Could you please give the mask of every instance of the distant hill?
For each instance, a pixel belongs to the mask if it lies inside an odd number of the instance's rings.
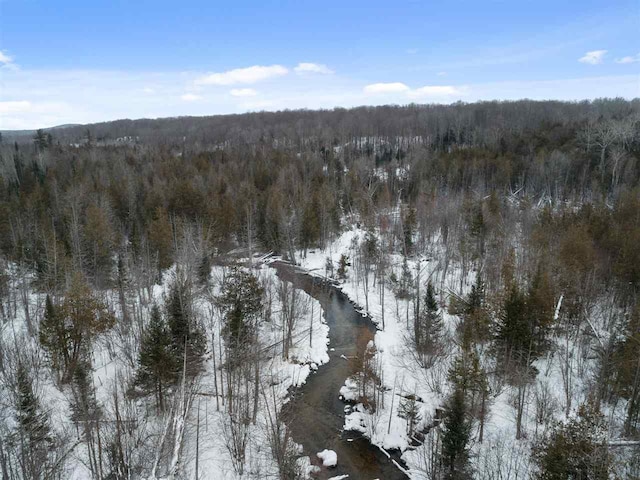
[[[9,138],[21,138],[29,136],[33,136],[37,130],[35,129],[33,130],[0,130],[0,134],[4,137]],[[51,132],[60,130],[65,129],[77,127],[81,126],[81,124],[64,124],[56,126],[42,129],[46,132]]]
[[[633,112],[640,113],[640,97],[630,101],[617,98],[577,102],[520,100],[514,101],[482,101],[473,103],[388,105],[372,107],[338,108],[327,110],[290,110],[206,116],[190,116],[159,118],[125,119],[82,125],[70,124],[44,129],[53,135],[55,141],[65,144],[81,144],[87,141],[87,131],[96,145],[103,146],[132,144],[161,145],[180,149],[187,145],[194,149],[215,149],[228,144],[256,145],[260,143],[317,146],[336,145],[350,141],[365,142],[374,137],[390,140],[400,138],[445,143],[455,138],[469,144],[470,139],[493,138],[496,131],[515,133],[539,128],[543,124],[560,126],[570,122],[584,122],[593,117],[623,117]],[[2,135],[19,142],[26,142],[35,130],[2,131]]]

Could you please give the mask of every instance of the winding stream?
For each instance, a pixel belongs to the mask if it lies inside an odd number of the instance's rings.
[[[330,328],[329,333],[329,362],[319,367],[301,388],[294,390],[284,412],[294,440],[303,445],[305,454],[310,456],[312,463],[319,465],[316,453],[326,449],[335,450],[338,458],[338,466],[330,469],[322,468],[315,478],[326,479],[334,476],[349,475],[348,480],[399,480],[408,478],[393,462],[401,462],[397,453],[389,457],[357,432],[343,432],[345,403],[339,399],[339,391],[346,379],[354,373],[352,363],[344,359],[357,355],[357,345],[365,345],[374,337],[376,329],[372,322],[357,311],[345,295],[326,281],[308,274],[285,262],[277,261],[271,264],[277,271],[279,277],[293,283],[294,287],[301,289],[319,301],[323,309],[326,321]]]

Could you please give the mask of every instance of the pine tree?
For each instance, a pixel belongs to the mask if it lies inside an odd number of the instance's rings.
[[[473,206],[472,209],[469,222],[469,230],[472,237],[476,242],[476,255],[481,258],[484,254],[485,244],[485,239],[487,227],[485,221],[483,212],[482,203],[480,203]]]
[[[414,280],[405,255],[403,262],[400,278],[398,279],[394,271],[390,276],[390,281],[394,288],[395,298],[407,300],[411,299],[414,293]]]
[[[192,310],[192,300],[188,281],[176,278],[170,288],[166,304],[166,311],[169,329],[172,341],[172,350],[174,357],[174,364],[181,368],[186,353],[187,372],[190,376],[198,373],[202,366],[206,345],[205,333],[202,327],[197,321]]]
[[[73,387],[75,398],[72,404],[72,420],[79,422],[89,422],[96,423],[102,415],[102,413],[95,396],[95,390],[92,378],[92,368],[89,360],[84,360],[78,363],[73,375]]]
[[[526,299],[528,320],[532,333],[532,339],[535,355],[537,356],[544,352],[547,346],[547,333],[553,322],[555,305],[554,298],[554,291],[549,274],[544,266],[540,266],[536,271],[535,275],[528,290]]]
[[[435,295],[435,290],[431,282],[428,282],[423,302],[423,307],[416,319],[414,327],[414,341],[416,350],[420,356],[431,356],[437,353],[441,346],[443,331],[443,324],[437,301]]]
[[[211,272],[212,265],[211,256],[205,252],[198,266],[198,278],[200,285],[204,286],[208,285]]]
[[[176,380],[179,366],[172,350],[172,338],[158,307],[153,304],[150,321],[144,333],[138,359],[138,368],[135,379],[135,384],[147,392],[154,391],[159,410],[164,410],[164,389]]]
[[[217,303],[225,318],[224,335],[229,346],[238,354],[253,343],[259,317],[263,309],[263,300],[264,290],[260,285],[258,280],[252,273],[234,268],[223,284],[221,292],[217,299]]]
[[[45,471],[47,464],[47,459],[50,451],[54,445],[54,440],[47,415],[43,412],[38,399],[33,390],[32,380],[28,369],[22,362],[18,362],[16,374],[16,421],[19,427],[18,434],[21,453],[23,473],[26,478],[34,480],[41,478]]]
[[[464,391],[460,385],[454,385],[454,389],[447,403],[442,425],[443,425],[443,431],[441,439],[442,443],[442,461],[445,472],[445,478],[453,480],[471,478],[469,470],[469,444],[471,436],[471,423],[468,416]]]
[[[409,208],[404,217],[402,226],[403,228],[403,232],[404,252],[405,256],[410,254],[413,250],[414,242],[413,238],[414,236],[417,223],[417,217],[415,208]]]
[[[74,370],[80,361],[87,355],[94,337],[110,329],[115,323],[114,317],[108,312],[104,303],[95,297],[85,279],[80,273],[76,273],[72,278],[71,284],[66,293],[64,301],[60,307],[56,307],[50,300],[45,306],[45,316],[40,327],[40,341],[52,360],[53,365],[61,370],[63,383],[72,380]]]
[[[53,303],[48,294],[45,301],[45,311],[43,319],[40,324],[39,335],[39,339],[41,344],[49,356],[53,369],[60,374],[69,362],[69,355],[67,343],[68,341],[67,337],[68,333],[64,317],[59,310]]]
[[[82,426],[83,436],[87,446],[88,451],[90,468],[93,477],[100,477],[102,470],[102,460],[100,434],[100,421],[102,417],[102,410],[98,404],[95,394],[95,390],[92,375],[92,369],[90,361],[86,359],[82,359],[76,366],[73,372],[73,388],[74,398],[71,404],[72,413],[71,417],[73,421]]]
[[[508,368],[514,366],[529,366],[535,358],[535,353],[533,349],[533,332],[529,320],[526,302],[526,296],[514,282],[511,285],[506,293],[499,316],[496,334],[496,341],[503,367]]]
[[[422,418],[417,400],[416,395],[409,395],[402,398],[399,405],[398,415],[402,418],[406,419],[407,423],[407,435],[411,438],[415,432],[415,428]]]
[[[338,267],[336,273],[338,280],[342,281],[346,281],[348,268],[350,266],[349,257],[343,254],[342,253],[339,260]]]
[[[462,309],[459,313],[462,317],[462,339],[463,349],[467,350],[475,342],[484,342],[490,339],[490,317],[485,304],[485,286],[481,276],[477,275],[476,281],[465,301]]]
[[[533,449],[533,458],[538,467],[538,471],[534,478],[541,480],[564,480],[569,479],[608,480],[611,458],[607,443],[607,424],[602,414],[590,402],[580,406],[578,410],[578,416],[563,424],[559,423],[548,435],[541,439]]]
[[[153,218],[148,227],[148,236],[151,247],[157,259],[157,265],[160,272],[170,267],[173,262],[172,256],[173,248],[173,229],[168,215],[165,209],[158,207],[154,213]]]

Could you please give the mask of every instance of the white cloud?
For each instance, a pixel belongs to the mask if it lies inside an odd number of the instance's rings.
[[[407,94],[410,98],[439,98],[457,96],[461,96],[466,94],[466,88],[462,87],[448,86],[426,86],[408,91]]]
[[[30,111],[32,106],[30,101],[4,101],[0,103],[0,113],[4,114],[13,113],[22,113]]]
[[[155,93],[155,89],[150,87],[144,87],[143,89],[142,87],[142,92],[147,94],[151,94]]]
[[[640,53],[639,53],[634,56],[627,56],[614,60],[617,62],[615,63],[624,64],[628,64],[640,62]]]
[[[446,76],[447,74],[447,72],[443,71],[441,71],[436,74],[439,76]]]
[[[403,83],[399,82],[393,82],[391,83],[378,83],[366,85],[363,90],[365,94],[384,94],[404,92],[408,91],[409,87]]]
[[[308,73],[329,74],[333,74],[334,72],[333,70],[329,69],[326,65],[322,64],[311,63],[305,62],[300,62],[295,68],[294,66],[294,71],[299,74]]]
[[[0,63],[4,64],[8,64],[13,62],[13,58],[4,52],[0,50]]]
[[[449,94],[453,90],[414,89],[409,86],[423,87],[424,84],[403,83],[398,86],[369,87],[369,92],[384,91],[377,96],[362,90],[366,83],[342,75],[318,76],[317,82],[292,74],[284,81],[275,83],[252,97],[234,97],[229,92],[237,86],[199,91],[193,88],[193,81],[206,72],[135,72],[99,70],[21,70],[4,69],[1,73],[0,129],[35,129],[70,123],[88,123],[127,118],[145,118],[240,113],[250,110],[276,110],[281,109],[351,107],[362,105],[405,104],[413,101],[423,103],[450,103],[462,99],[466,101],[531,98],[536,99],[578,100],[618,96],[630,99],[639,96],[637,74],[586,77],[540,81],[520,81],[489,83],[467,83],[460,85],[449,83],[459,94]],[[187,94],[202,96],[199,101],[185,101],[180,97]],[[144,88],[153,88],[155,94],[143,94]],[[412,99],[411,94],[423,96]]]
[[[194,81],[198,85],[220,85],[225,86],[239,84],[251,84],[272,78],[282,76],[288,74],[288,69],[280,65],[262,66],[257,65],[249,67],[230,70],[225,72],[208,74],[198,78]]]
[[[254,89],[250,88],[242,88],[238,89],[231,89],[230,93],[232,96],[239,97],[249,97],[256,96],[258,92]]]
[[[603,63],[603,58],[607,52],[607,50],[596,50],[587,52],[583,57],[578,59],[579,62],[594,65]]]
[[[202,97],[198,95],[190,93],[185,93],[187,94],[183,94],[180,98],[185,101],[191,102],[195,101],[203,99],[202,98]]]

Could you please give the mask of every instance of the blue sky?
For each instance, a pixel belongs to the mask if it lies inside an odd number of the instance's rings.
[[[640,0],[630,1],[420,1],[235,1],[66,1],[0,0],[0,129],[27,128],[128,118],[225,113],[290,108],[319,108],[390,103],[447,103],[460,100],[535,98],[580,99],[607,96],[640,97]]]

